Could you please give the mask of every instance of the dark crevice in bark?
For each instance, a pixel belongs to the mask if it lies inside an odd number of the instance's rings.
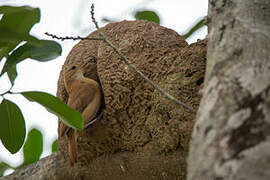
[[[228,143],[232,150],[234,150],[234,154],[232,158],[237,158],[239,154],[240,153],[244,150],[251,148],[264,141],[265,141],[267,136],[270,135],[269,128],[270,130],[270,126],[265,123],[264,120],[265,119],[264,114],[260,106],[263,102],[262,94],[268,91],[269,89],[268,87],[265,91],[258,95],[254,97],[249,96],[245,98],[240,106],[240,109],[245,109],[249,108],[251,110],[251,114],[249,118],[238,128],[234,129],[231,134],[232,134],[230,139]]]

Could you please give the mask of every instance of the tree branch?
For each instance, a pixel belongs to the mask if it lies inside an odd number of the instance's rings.
[[[79,179],[94,179],[98,180],[111,179],[116,180],[137,179],[146,180],[164,179],[164,176],[169,179],[173,179],[174,177],[178,177],[184,179],[185,173],[178,169],[183,169],[185,158],[182,151],[177,151],[169,155],[154,155],[150,157],[146,154],[135,152],[120,152],[116,153],[112,156],[101,156],[92,161],[88,166],[77,166],[70,168],[66,159],[58,152],[44,158],[34,163],[17,170],[10,175],[2,177],[1,180],[12,180],[16,179],[25,180],[44,180],[48,179],[53,180],[60,180],[64,179],[68,180]]]

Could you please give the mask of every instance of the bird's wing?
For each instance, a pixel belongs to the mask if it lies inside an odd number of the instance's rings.
[[[82,81],[77,81],[72,84],[72,86],[71,91],[69,95],[68,102],[67,104],[74,109],[82,113],[85,108],[93,101],[95,95],[96,89],[94,88],[93,87],[91,83]],[[59,132],[60,136],[63,136],[69,128],[65,125],[62,123],[60,123]]]
[[[79,81],[80,82],[75,82],[73,85],[73,89],[69,95],[68,103],[67,103],[69,106],[82,113],[83,111],[87,106],[94,98],[96,91],[96,90],[92,85],[87,82]]]

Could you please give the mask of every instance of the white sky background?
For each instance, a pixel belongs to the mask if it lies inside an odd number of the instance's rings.
[[[196,20],[207,15],[208,0],[171,0],[167,1],[161,0],[95,0],[90,1],[84,0],[58,0],[54,1],[50,0],[1,0],[0,5],[12,5],[16,6],[27,5],[40,8],[41,12],[41,18],[40,23],[36,24],[31,30],[31,34],[42,39],[52,39],[43,34],[47,32],[62,36],[85,36],[94,30],[89,11],[91,3],[95,3],[95,16],[100,26],[104,26],[100,21],[102,17],[119,20],[134,20],[132,14],[137,8],[145,8],[156,11],[161,19],[161,25],[174,30],[182,34],[194,24]],[[62,56],[52,61],[43,63],[28,59],[17,65],[18,74],[14,88],[11,90],[15,92],[24,91],[43,91],[55,95],[56,93],[58,77],[62,66],[68,53],[71,49],[79,41],[73,41],[58,41],[62,47]],[[29,102],[19,95],[5,95],[6,98],[16,103],[21,109],[25,119],[27,132],[34,127],[42,131],[43,135],[44,149],[42,156],[43,158],[51,153],[51,144],[57,137],[57,117],[51,114],[38,104]],[[0,142],[0,161],[4,161],[13,166],[21,165],[23,159],[22,150],[13,155],[6,150]],[[199,39],[204,39],[207,33],[207,29],[203,28],[188,40],[189,43],[195,42]],[[6,75],[0,79],[0,93],[4,92],[11,86]],[[0,64],[0,70],[3,66],[3,60]]]

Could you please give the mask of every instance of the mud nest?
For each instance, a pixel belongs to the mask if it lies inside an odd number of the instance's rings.
[[[102,41],[92,40],[82,40],[75,46],[69,54],[62,69],[69,67],[72,63],[92,59],[96,60],[95,68],[85,75],[91,78],[91,73],[97,73],[104,93],[104,110],[102,118],[97,122],[88,128],[85,133],[81,133],[78,139],[79,159],[78,166],[85,167],[89,165],[96,158],[103,155],[111,156],[116,153],[125,151],[146,154],[154,154],[164,156],[171,155],[176,151],[181,157],[176,158],[175,164],[179,164],[175,173],[180,177],[185,177],[186,164],[185,160],[188,150],[188,144],[194,122],[195,116],[186,109],[167,100],[148,83],[144,80],[124,63],[118,55],[106,44]],[[200,41],[190,45],[180,36],[175,31],[162,27],[157,24],[146,21],[124,21],[116,23],[111,23],[100,29],[111,42],[142,72],[148,77],[172,95],[195,109],[199,107],[200,97],[199,91],[203,84],[206,60],[206,41]],[[68,96],[63,83],[63,76],[61,71],[58,83],[58,87],[57,96],[65,102],[67,102]],[[66,149],[67,143],[65,137],[59,140],[59,149],[66,157]],[[99,37],[96,31],[87,37]],[[158,161],[163,161],[161,157]]]

